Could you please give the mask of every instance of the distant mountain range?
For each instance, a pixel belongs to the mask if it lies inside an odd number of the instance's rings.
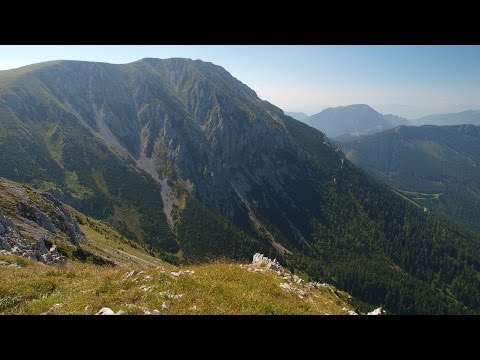
[[[325,109],[319,113],[300,120],[313,127],[325,133],[328,137],[333,138],[346,135],[356,137],[356,136],[372,134],[378,132],[400,125],[409,124],[409,120],[393,115],[383,115],[376,111],[368,105],[359,104]]]
[[[351,163],[340,149],[321,132],[284,114],[282,110],[258,97],[256,93],[219,66],[198,60],[146,58],[129,64],[117,65],[91,62],[55,61],[0,72],[0,176],[29,185],[58,199],[89,216],[107,222],[124,235],[172,262],[196,262],[227,258],[247,261],[257,252],[280,260],[285,266],[309,278],[328,282],[350,293],[362,304],[383,305],[392,313],[425,314],[480,313],[480,237],[462,230],[411,203]],[[398,124],[401,119],[381,115],[365,104],[323,111],[309,119],[314,124],[329,124],[330,136],[356,132],[364,134]]]
[[[411,124],[415,125],[458,125],[465,124],[480,125],[480,110],[466,110],[468,111],[457,112],[459,113],[438,114],[430,115],[413,120]]]
[[[411,120],[396,115],[388,114],[381,114],[368,105],[360,104],[352,105],[328,108],[316,114],[309,116],[301,112],[286,112],[285,114],[305,123],[325,133],[328,137],[337,141],[346,142],[355,140],[362,136],[369,135],[393,128],[402,125],[411,125],[415,126],[428,125],[458,125],[465,124],[480,125],[480,110],[469,110],[456,113],[440,114],[434,114]]]
[[[347,157],[355,163],[374,173],[415,202],[428,209],[434,210],[449,218],[468,225],[476,229],[480,229],[480,127],[472,125],[440,126],[427,125],[419,127],[411,127],[402,126],[356,140],[342,145]]]

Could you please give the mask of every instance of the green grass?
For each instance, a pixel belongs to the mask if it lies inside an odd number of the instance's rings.
[[[148,269],[143,273],[126,279],[125,275],[130,269],[123,267],[116,268],[71,262],[66,267],[56,267],[46,266],[34,261],[26,261],[22,259],[20,268],[0,267],[0,314],[94,314],[103,307],[109,307],[116,312],[121,310],[128,314],[142,314],[146,311],[159,310],[164,314],[346,314],[346,308],[352,309],[351,305],[327,288],[307,290],[308,299],[301,299],[294,293],[284,291],[278,285],[284,280],[274,272],[260,273],[251,272],[237,264],[220,262],[204,265],[186,267],[181,270],[193,270],[195,274],[183,274],[176,278],[169,273],[173,270],[180,270],[161,266]],[[169,309],[162,309],[163,302],[169,305]],[[52,309],[54,304],[62,304],[58,309]],[[174,295],[184,295],[175,300]],[[149,289],[145,292],[142,287]]]
[[[144,241],[144,233],[142,230],[142,225],[140,220],[140,216],[137,211],[139,207],[134,207],[126,205],[120,206],[122,207],[116,206],[114,208],[114,219],[123,223],[129,231],[136,235],[140,241]]]
[[[76,171],[66,171],[65,183],[67,188],[74,197],[82,199],[83,198],[88,198],[88,197],[93,195],[93,191],[87,187],[81,185],[78,178]]]
[[[126,238],[117,231],[111,226],[101,221],[95,220],[80,213],[69,207],[69,210],[78,222],[82,232],[86,235],[86,239],[82,242],[81,246],[86,250],[114,262],[118,265],[140,268],[156,266],[163,266],[167,268],[172,266],[159,259],[146,254],[148,250],[143,247],[144,245],[134,242]]]

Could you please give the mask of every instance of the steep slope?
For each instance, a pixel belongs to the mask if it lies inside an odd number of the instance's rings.
[[[360,104],[356,105],[352,105],[326,109],[317,114],[311,116],[303,122],[325,133],[328,137],[333,138],[344,135],[360,135],[371,134],[400,125],[409,123],[409,120],[393,115],[382,115],[367,105]]]
[[[309,259],[304,256],[295,257],[295,266],[301,266],[308,274],[319,274],[333,280],[337,285],[371,304],[380,297],[386,307],[400,313],[452,313],[462,312],[452,297],[476,307],[478,294],[473,283],[478,284],[479,258],[479,237],[470,233],[463,233],[406,201],[401,201],[399,196],[357,169],[348,161],[337,155],[335,163],[325,153],[325,137],[305,125],[290,120],[289,130],[311,156],[317,166],[307,176],[318,188],[323,188],[324,195],[321,203],[317,205],[322,211],[311,220],[313,242],[308,250],[316,254]],[[327,187],[320,171],[333,173],[333,184]],[[474,292],[466,295],[465,290]]]
[[[359,165],[379,175],[410,198],[428,209],[432,209],[447,217],[479,229],[480,218],[480,127],[469,125],[445,126],[400,127],[364,138],[358,141],[345,144],[344,148],[347,152],[347,157]]]
[[[195,260],[222,257],[246,259],[258,251],[279,259],[293,269],[305,272],[313,279],[333,283],[367,303],[385,306],[394,313],[471,313],[479,310],[479,241],[474,235],[461,233],[420,210],[378,183],[350,163],[338,147],[330,143],[324,134],[285,115],[281,110],[257,97],[255,93],[222,68],[209,63],[184,59],[144,59],[135,63],[120,65],[64,61],[0,73],[0,125],[3,129],[0,144],[0,175],[29,183],[48,191],[89,215],[107,220],[126,236],[151,245],[166,258],[175,255],[178,259]]]
[[[419,126],[422,125],[458,125],[467,124],[476,125],[480,125],[480,110],[468,110],[457,113],[439,114],[429,115],[412,121],[412,124]]]

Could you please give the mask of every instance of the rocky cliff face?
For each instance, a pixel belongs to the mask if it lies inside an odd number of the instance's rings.
[[[37,193],[28,188],[0,179],[0,251],[21,256],[39,261],[46,264],[64,264],[67,259],[59,254],[55,244],[48,249],[44,241],[65,238],[73,244],[78,244],[84,235],[79,228],[77,223],[59,201],[49,194]]]

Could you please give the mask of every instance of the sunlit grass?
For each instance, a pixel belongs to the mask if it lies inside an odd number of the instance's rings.
[[[110,307],[114,312],[122,311],[127,314],[143,314],[147,311],[159,310],[163,314],[346,314],[344,307],[351,308],[344,300],[337,297],[328,288],[307,290],[308,299],[300,299],[296,293],[283,291],[278,285],[284,280],[273,272],[260,273],[252,272],[231,263],[219,263],[177,268],[173,271],[193,270],[194,274],[184,273],[177,277],[172,276],[171,271],[161,267],[148,269],[144,272],[127,278],[125,276],[130,270],[123,267],[98,266],[71,262],[66,267],[55,267],[44,265],[37,262],[1,255],[0,260],[21,263],[19,268],[0,266],[0,314],[94,314],[103,307]]]

